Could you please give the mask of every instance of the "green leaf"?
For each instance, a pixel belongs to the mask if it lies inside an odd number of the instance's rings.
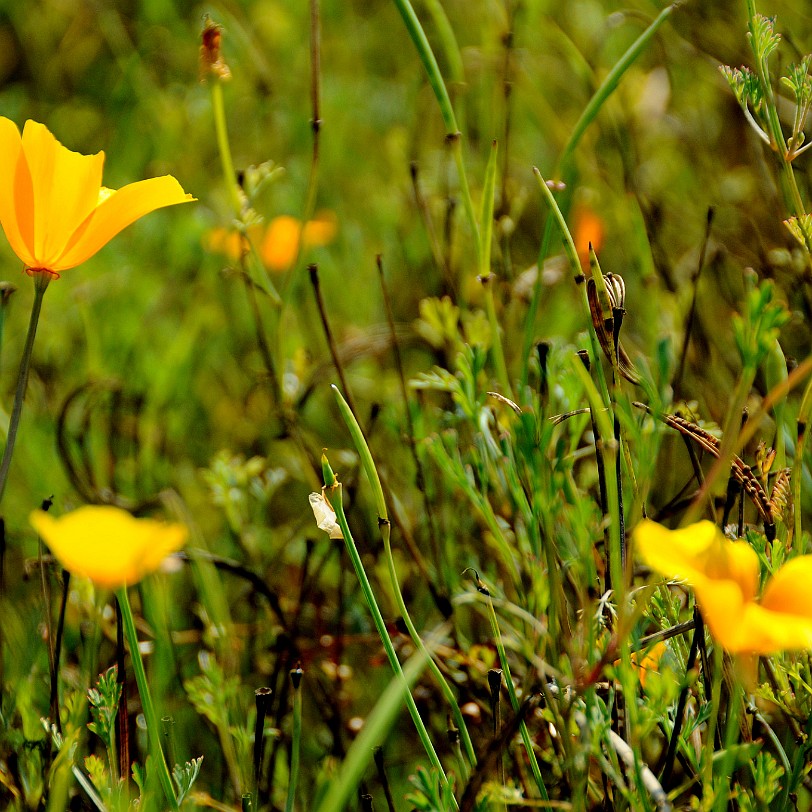
[[[790,65],[787,75],[781,78],[781,83],[792,91],[795,97],[796,103],[799,107],[803,107],[807,105],[812,95],[812,77],[809,76],[810,65],[812,65],[812,53],[804,57],[800,63]]]
[[[88,729],[99,737],[106,747],[110,747],[115,733],[115,720],[123,686],[118,682],[117,673],[117,667],[113,666],[98,677],[97,687],[88,690],[88,698],[90,705],[90,710],[93,721],[87,724]]]
[[[180,804],[191,789],[199,774],[203,759],[203,755],[186,763],[183,767],[177,764],[174,767],[172,772],[173,778],[178,788],[178,803]]]
[[[366,720],[360,733],[351,746],[338,772],[338,776],[323,795],[323,799],[316,812],[339,812],[346,806],[356,789],[372,757],[373,747],[382,743],[402,710],[404,697],[423,671],[427,664],[427,658],[419,651],[404,665],[402,677],[396,675],[391,681]]]
[[[748,67],[732,68],[723,64],[719,69],[727,80],[740,105],[746,110],[750,106],[756,114],[761,112],[764,97],[758,77]]]
[[[775,18],[765,16],[757,13],[752,20],[751,30],[747,34],[751,47],[756,58],[760,62],[765,64],[770,55],[776,48],[780,42],[781,36],[774,31]]]

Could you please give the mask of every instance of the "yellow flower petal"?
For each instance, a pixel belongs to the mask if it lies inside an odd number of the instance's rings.
[[[300,221],[290,215],[283,215],[273,219],[268,226],[260,251],[263,262],[270,271],[283,272],[289,269],[296,258],[302,229]]]
[[[731,652],[758,654],[765,655],[787,650],[812,649],[812,618],[768,610],[762,605],[751,603],[746,606],[740,623],[737,638],[733,646],[723,645]]]
[[[741,589],[734,580],[711,580],[700,576],[692,584],[700,611],[714,638],[728,651],[740,651],[740,637],[742,620],[747,607],[753,605],[744,600]]]
[[[727,650],[733,653],[768,654],[784,650],[812,648],[812,556],[801,556],[785,564],[768,583],[761,601],[756,601],[759,572],[757,555],[747,543],[728,541],[713,523],[701,522],[679,531],[670,531],[652,522],[645,521],[635,529],[634,539],[642,556],[650,566],[669,577],[685,579],[693,587],[700,610],[714,638]]]
[[[42,511],[36,511],[29,516],[31,523],[63,566],[75,575],[87,577],[100,586],[113,589],[136,582],[159,567],[164,558],[182,547],[188,535],[187,528],[179,524],[166,524],[150,519],[137,519],[124,510],[109,506],[86,506],[57,519]]]
[[[743,542],[732,542],[726,539],[716,525],[708,521],[703,521],[678,530],[669,530],[650,520],[644,520],[634,531],[634,541],[643,559],[654,569],[670,578],[681,579],[695,586],[702,580],[734,583],[740,591],[744,602],[753,600],[757,593],[759,573],[758,557],[749,545]]]
[[[160,207],[193,200],[190,195],[185,194],[175,179],[167,176],[129,185],[116,192],[101,186],[104,153],[87,156],[68,150],[41,124],[28,120],[21,136],[15,124],[7,118],[0,117],[0,222],[12,248],[28,269],[57,273],[87,259],[122,229],[140,217]]]
[[[22,223],[18,219],[18,201],[21,210],[33,212],[33,199],[30,174],[22,149],[22,139],[16,126],[11,120],[0,116],[0,155],[4,156],[8,168],[0,173],[0,223],[13,250],[29,266],[33,260],[33,219]]]
[[[122,230],[144,215],[163,207],[191,201],[195,199],[184,191],[176,179],[167,175],[130,184],[108,195],[93,211],[76,232],[59,259],[50,269],[56,271],[68,269],[83,262],[95,253]]]
[[[104,159],[103,151],[88,157],[67,149],[55,138],[45,126],[33,121],[27,121],[22,134],[22,147],[31,176],[33,195],[34,257],[45,269],[58,270],[54,266],[72,235],[94,209],[98,202]]]
[[[332,211],[323,211],[317,213],[313,220],[306,223],[302,232],[302,241],[305,246],[314,247],[323,246],[328,244],[335,238],[337,231],[337,217]]]

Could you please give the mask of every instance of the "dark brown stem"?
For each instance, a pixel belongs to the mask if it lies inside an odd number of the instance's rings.
[[[389,812],[395,812],[395,806],[391,789],[386,772],[382,747],[378,746],[373,749],[374,760],[379,780],[384,791],[385,796]]]
[[[310,264],[308,268],[311,284],[313,288],[322,326],[328,345],[332,360],[338,376],[346,401],[354,415],[359,416],[359,412],[354,402],[337,349],[336,343],[330,327],[321,291],[317,264]]]
[[[257,797],[257,807],[260,808],[264,800],[259,798],[259,790],[264,751],[264,732],[265,720],[272,701],[272,689],[268,687],[262,687],[255,690],[255,702],[256,710],[255,733],[253,756],[253,771]]]
[[[130,760],[128,698],[126,671],[125,646],[122,615],[118,600],[115,602],[116,620],[116,649],[117,681],[121,688],[118,712],[116,718],[116,728],[115,733],[117,738],[120,776],[125,779],[130,775],[131,764]]]
[[[679,696],[674,720],[674,724],[660,776],[660,781],[666,788],[669,784],[677,751],[677,747],[682,728],[683,720],[689,692],[688,674],[694,667],[699,650],[700,634],[704,634],[704,624],[695,622],[692,640],[686,664],[686,672],[685,683],[682,687]],[[695,609],[695,616],[699,612]]]
[[[692,300],[686,321],[679,365],[673,382],[674,400],[678,400],[681,396],[682,380],[685,368],[688,349],[695,320],[697,301],[698,282],[705,263],[706,254],[712,227],[714,208],[709,208],[707,213],[705,234],[696,270],[692,276],[691,283],[693,289]]]

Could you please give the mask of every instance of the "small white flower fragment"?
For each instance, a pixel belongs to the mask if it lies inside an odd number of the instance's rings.
[[[322,493],[313,492],[309,496],[309,502],[314,514],[319,529],[327,533],[331,539],[343,539],[343,534],[339,526],[336,521],[336,514],[329,502]]]

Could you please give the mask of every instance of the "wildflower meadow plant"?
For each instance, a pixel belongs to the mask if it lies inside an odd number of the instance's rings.
[[[759,562],[757,554],[747,541],[729,541],[713,522],[702,521],[678,530],[669,530],[653,521],[645,520],[635,528],[634,542],[643,560],[658,572],[670,578],[687,582],[694,591],[702,614],[715,639],[730,653],[769,654],[782,651],[812,648],[812,555],[799,556],[787,562],[769,579],[759,599]]]
[[[161,744],[161,730],[143,664],[135,621],[126,588],[159,568],[165,557],[183,547],[188,534],[187,528],[180,524],[135,518],[122,509],[111,506],[86,506],[60,518],[54,518],[44,511],[35,511],[30,518],[31,523],[66,570],[73,575],[90,578],[98,587],[114,589],[121,616],[124,636],[128,644],[146,723],[151,753],[169,809],[177,810],[179,806]]]
[[[19,372],[5,450],[0,465],[0,501],[5,489],[27,384],[30,361],[44,294],[51,280],[59,277],[61,272],[79,265],[95,254],[125,227],[156,209],[194,200],[171,175],[132,183],[116,191],[102,186],[103,152],[86,157],[63,146],[43,124],[28,120],[21,133],[11,120],[0,116],[0,223],[12,248],[23,264],[26,273],[34,278],[35,295]]]

